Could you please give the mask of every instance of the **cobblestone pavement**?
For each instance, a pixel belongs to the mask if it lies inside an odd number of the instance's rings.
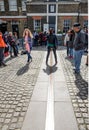
[[[29,64],[26,64],[27,60],[27,56],[25,55],[19,55],[19,57],[11,59],[9,58],[6,59],[6,62],[8,66],[3,68],[0,68],[0,130],[21,130],[22,125],[25,117],[25,115],[27,111],[31,96],[36,82],[37,78],[44,54],[44,50],[43,52],[39,47],[40,51],[37,51],[36,49],[33,51],[32,52],[33,61]]]
[[[60,52],[59,50],[58,52],[59,56],[60,54],[61,62],[63,69],[66,79],[68,89],[70,94],[71,100],[73,107],[75,115],[79,128],[79,130],[89,130],[89,126],[88,113],[88,67],[85,66],[86,56],[83,56],[81,66],[81,74],[79,75],[74,74],[73,67],[73,60],[71,60],[67,58],[66,59],[66,54],[65,47],[59,47]]]

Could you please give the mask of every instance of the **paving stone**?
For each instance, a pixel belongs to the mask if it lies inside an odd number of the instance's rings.
[[[79,130],[87,130],[85,125],[80,125],[79,128]]]
[[[87,87],[88,87],[87,84],[88,80],[87,76],[88,78],[87,71],[88,73],[88,68],[86,67],[84,63],[85,61],[85,56],[83,56],[81,64],[81,75],[74,75],[72,68],[73,62],[73,60],[67,59],[65,59],[66,55],[66,53],[65,49],[62,48],[64,47],[60,47],[61,49],[61,51],[59,51],[59,55],[60,57],[61,63],[63,67],[64,74],[66,79],[67,85],[71,99],[72,102],[75,115],[76,118],[78,122],[78,125],[82,127],[79,128],[79,130],[87,130],[86,125],[88,125],[89,124],[87,119],[88,115],[88,99],[87,90],[88,92]]]
[[[2,130],[7,130],[8,129],[8,125],[4,125],[2,128]]]
[[[5,123],[4,121],[5,124],[9,124],[11,119],[5,119]]]

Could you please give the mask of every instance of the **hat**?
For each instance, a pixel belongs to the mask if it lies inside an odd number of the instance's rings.
[[[80,23],[74,23],[73,27],[77,27],[81,26]]]

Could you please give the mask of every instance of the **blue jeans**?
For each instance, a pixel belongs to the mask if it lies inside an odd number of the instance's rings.
[[[4,48],[2,47],[0,47],[0,64],[3,62],[4,58]]]
[[[76,50],[78,51],[74,50],[74,58],[75,70],[76,72],[80,72],[81,59],[84,52],[84,50]]]
[[[69,48],[69,55],[72,56],[73,56],[73,48]]]
[[[31,58],[32,60],[31,54],[30,56],[30,52],[26,51],[28,58],[28,63]]]

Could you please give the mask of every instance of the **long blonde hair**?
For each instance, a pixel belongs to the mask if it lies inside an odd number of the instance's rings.
[[[31,32],[28,28],[26,28],[23,33],[23,37],[27,36],[26,35],[26,31],[28,31],[28,36],[31,38],[33,38],[33,36]]]

